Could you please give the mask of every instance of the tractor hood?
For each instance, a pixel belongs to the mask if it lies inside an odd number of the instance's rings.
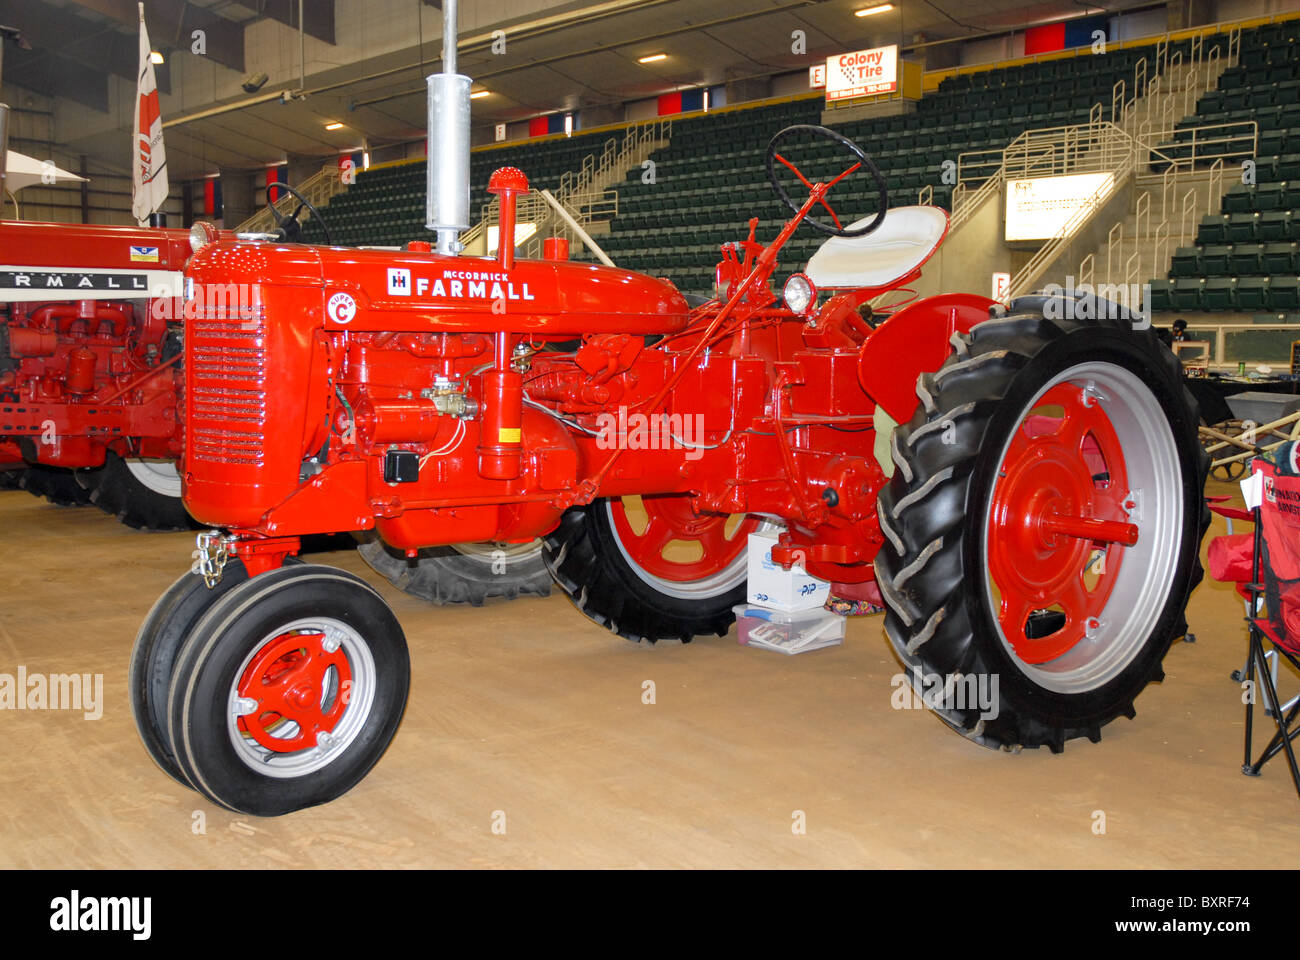
[[[217,242],[201,249],[191,260],[186,273],[199,296],[205,285],[289,286],[318,288],[325,328],[337,330],[474,332],[495,331],[571,336],[593,333],[653,334],[674,332],[686,326],[690,307],[671,282],[603,266],[551,260],[518,260],[506,271],[496,258],[439,255],[421,250],[391,251],[252,242]]]
[[[177,229],[118,227],[0,220],[0,302],[89,299],[101,300],[180,296],[181,290],[181,271],[191,252],[188,231]]]

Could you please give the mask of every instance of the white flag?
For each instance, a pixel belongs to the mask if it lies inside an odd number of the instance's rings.
[[[167,197],[169,188],[158,95],[149,41],[144,18],[144,4],[139,3],[140,25],[138,87],[135,108],[133,159],[133,214],[143,227],[151,214],[161,209]]]

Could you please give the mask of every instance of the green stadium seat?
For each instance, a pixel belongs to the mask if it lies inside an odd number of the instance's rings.
[[[1207,311],[1226,311],[1234,309],[1236,304],[1235,293],[1236,281],[1228,277],[1213,277],[1207,280],[1201,292],[1201,308]]]
[[[1232,213],[1249,212],[1255,210],[1254,188],[1241,183],[1236,183],[1222,197],[1221,211],[1225,213]]]
[[[1235,293],[1236,305],[1239,310],[1258,310],[1266,308],[1268,304],[1267,293],[1269,282],[1267,277],[1243,277],[1238,279]]]
[[[1270,210],[1259,215],[1257,234],[1258,238],[1263,241],[1282,241],[1291,239],[1292,219],[1290,210]]]
[[[1173,296],[1173,308],[1181,310],[1200,310],[1202,291],[1206,280],[1199,278],[1180,278],[1174,281]]]
[[[1198,228],[1196,239],[1199,244],[1214,243],[1221,243],[1227,241],[1228,215],[1209,214],[1203,217]]]
[[[1162,311],[1174,309],[1174,280],[1161,278],[1151,280],[1149,285],[1151,289],[1150,306],[1153,311]]]
[[[1239,213],[1229,215],[1228,222],[1226,226],[1226,240],[1233,243],[1253,241],[1256,237],[1257,224],[1260,215],[1252,213]]]
[[[1270,277],[1268,292],[1269,307],[1275,310],[1288,309],[1300,307],[1300,278],[1293,276]]]
[[[1250,276],[1262,273],[1261,260],[1264,248],[1264,244],[1237,244],[1232,249],[1229,262],[1229,273],[1235,276]]]
[[[1225,275],[1229,273],[1229,259],[1233,250],[1233,246],[1219,245],[1209,245],[1202,250],[1200,258],[1200,271],[1207,276],[1214,276]]]
[[[1178,247],[1172,259],[1170,273],[1170,277],[1181,277],[1196,276],[1201,273],[1200,258],[1200,249],[1196,247]]]
[[[1254,209],[1260,211],[1279,210],[1287,207],[1286,201],[1285,183],[1277,182],[1257,184],[1254,191]]]
[[[1262,255],[1262,269],[1265,274],[1283,274],[1300,270],[1296,262],[1297,246],[1296,242],[1275,242],[1265,244]]]

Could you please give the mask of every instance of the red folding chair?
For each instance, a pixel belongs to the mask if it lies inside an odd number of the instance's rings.
[[[1243,774],[1258,777],[1263,766],[1280,752],[1285,752],[1298,796],[1300,792],[1300,771],[1292,744],[1300,730],[1295,721],[1300,712],[1300,694],[1283,703],[1277,693],[1279,656],[1300,672],[1300,476],[1280,475],[1272,464],[1257,458],[1252,463],[1252,474],[1260,474],[1263,488],[1260,504],[1249,512],[1212,501],[1211,509],[1231,520],[1254,519],[1254,534],[1230,534],[1210,542],[1211,575],[1218,579],[1236,583],[1246,602],[1249,648],[1245,670],[1232,676],[1245,682],[1247,688]],[[1253,715],[1256,687],[1262,688],[1265,714],[1273,718],[1278,729],[1257,760],[1252,760]],[[1249,567],[1244,562],[1247,538],[1251,549]]]

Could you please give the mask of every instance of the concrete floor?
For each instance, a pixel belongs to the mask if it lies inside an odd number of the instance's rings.
[[[366,780],[334,803],[270,821],[235,817],[175,784],[155,767],[136,738],[124,679],[135,631],[154,600],[189,563],[189,534],[146,535],[127,529],[93,508],[58,508],[15,491],[0,493],[0,672],[104,673],[103,718],[60,712],[0,712],[2,808],[0,815],[0,867],[748,867],[1293,867],[1300,852],[1300,808],[1282,759],[1254,780],[1241,776],[1242,707],[1229,674],[1245,657],[1240,603],[1227,586],[1205,582],[1193,596],[1189,618],[1199,642],[1176,645],[1165,662],[1169,679],[1139,697],[1136,721],[1116,720],[1097,745],[1075,740],[1060,757],[1043,750],[1012,756],[974,747],[922,711],[892,709],[890,678],[898,671],[875,616],[851,621],[845,646],[792,658],[740,647],[732,637],[655,648],[632,645],[589,623],[561,596],[470,608],[430,608],[388,587],[349,550],[315,557],[367,576],[391,601],[408,635],[414,671],[410,705],[394,745]],[[645,679],[657,684],[655,705],[640,702]],[[796,810],[806,816],[806,834],[792,832]],[[1097,810],[1105,814],[1105,833],[1094,834]]]

